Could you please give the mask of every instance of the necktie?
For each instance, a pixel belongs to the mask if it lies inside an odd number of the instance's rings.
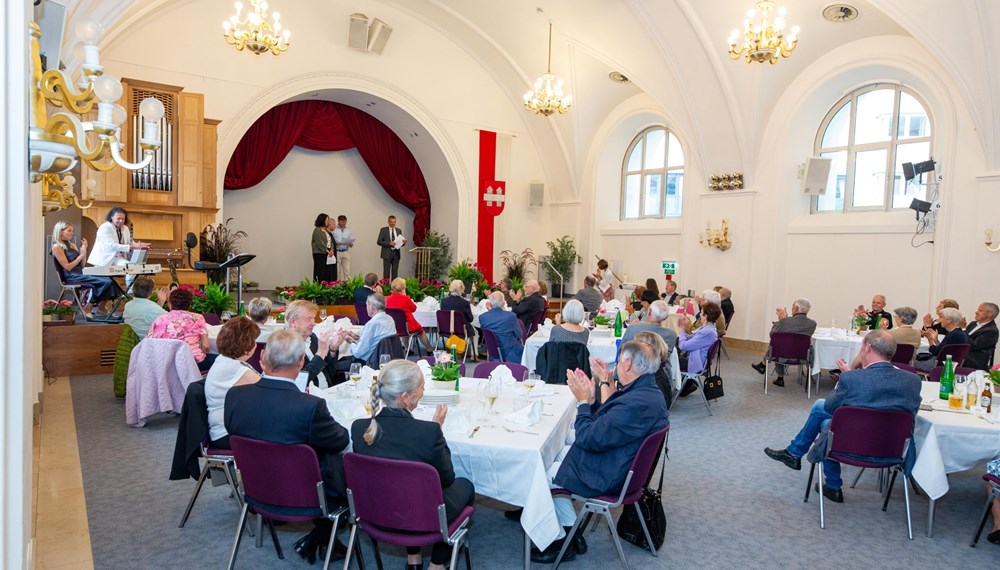
[[[123,234],[121,228],[116,228],[119,244],[123,244]]]

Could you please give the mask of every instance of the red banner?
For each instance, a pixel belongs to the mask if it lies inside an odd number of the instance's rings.
[[[493,282],[494,218],[503,212],[506,198],[505,182],[495,180],[496,168],[496,133],[488,131],[480,130],[479,181],[476,198],[478,205],[478,227],[477,262],[487,281]]]

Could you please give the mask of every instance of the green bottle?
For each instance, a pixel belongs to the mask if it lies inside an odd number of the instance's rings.
[[[623,323],[622,318],[620,310],[616,315],[614,327],[614,333],[616,338],[621,338],[623,335]]]
[[[954,366],[951,355],[947,355],[946,359],[940,380],[939,398],[943,400],[949,400],[949,395],[953,392],[955,379],[954,370]]]
[[[238,311],[237,315],[240,316],[246,316],[245,303],[241,300],[238,307]]]
[[[451,348],[452,366],[458,366],[457,357],[457,350],[455,345],[453,344]],[[455,382],[455,386],[454,390],[459,393],[460,389],[460,378],[456,378]]]

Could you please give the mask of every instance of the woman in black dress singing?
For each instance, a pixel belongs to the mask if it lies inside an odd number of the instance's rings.
[[[74,225],[64,221],[60,221],[55,224],[52,235],[52,246],[51,253],[58,263],[62,270],[64,282],[68,284],[87,285],[93,288],[90,300],[84,310],[86,314],[90,312],[93,304],[98,304],[97,313],[106,315],[107,307],[100,306],[122,295],[120,287],[109,277],[83,274],[83,268],[87,255],[87,240],[83,237],[79,248],[73,243],[74,231]]]

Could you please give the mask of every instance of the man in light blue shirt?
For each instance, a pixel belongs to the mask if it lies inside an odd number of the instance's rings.
[[[347,217],[339,214],[336,227],[332,233],[336,252],[337,262],[339,269],[339,276],[341,280],[348,280],[351,276],[351,258],[349,249],[353,247],[354,239],[351,231],[347,226]]]
[[[144,339],[151,325],[155,319],[166,312],[159,304],[150,300],[154,285],[151,278],[143,276],[138,276],[133,285],[132,291],[134,298],[125,304],[123,313],[124,323],[130,326],[140,341]],[[166,299],[168,289],[164,287],[158,291],[158,297],[161,301]]]
[[[366,302],[366,307],[371,318],[364,326],[356,343],[351,346],[354,361],[367,362],[373,353],[378,347],[379,343],[382,339],[396,335],[395,323],[391,317],[384,312],[385,306],[385,297],[380,293],[376,292],[369,295]],[[344,358],[340,362],[347,360],[348,369],[351,360]]]

